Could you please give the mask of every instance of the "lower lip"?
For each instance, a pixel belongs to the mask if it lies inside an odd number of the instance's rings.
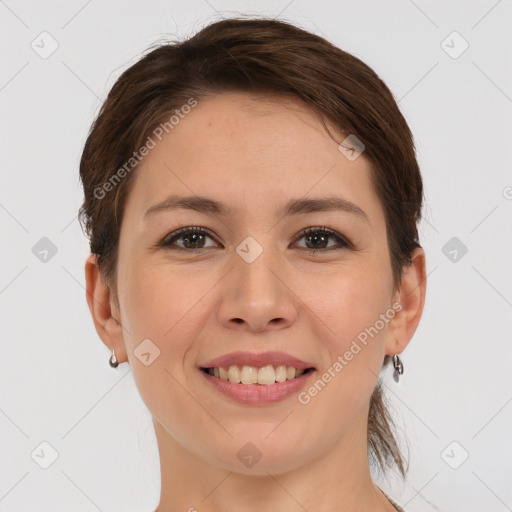
[[[201,370],[198,371],[218,390],[227,396],[239,403],[256,405],[273,403],[281,401],[298,392],[304,387],[309,379],[315,372],[315,370],[311,370],[299,377],[270,385],[249,384],[249,385],[229,382],[211,375]]]

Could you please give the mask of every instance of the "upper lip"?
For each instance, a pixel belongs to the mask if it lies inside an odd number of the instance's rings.
[[[284,365],[288,367],[294,367],[298,369],[303,369],[314,368],[314,365],[299,359],[284,352],[272,351],[257,353],[245,351],[238,351],[220,356],[206,362],[199,367],[204,368],[221,367],[228,368],[232,365],[262,367],[269,365],[275,366]]]

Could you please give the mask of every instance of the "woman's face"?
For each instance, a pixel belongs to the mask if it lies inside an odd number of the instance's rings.
[[[325,131],[315,114],[297,101],[253,96],[242,93],[227,93],[200,100],[150,151],[138,169],[127,201],[120,233],[117,288],[120,307],[117,318],[122,324],[125,349],[140,395],[166,438],[158,442],[182,447],[215,466],[250,474],[285,471],[337,451],[337,447],[355,441],[354,432],[362,432],[366,450],[366,425],[369,400],[386,353],[393,353],[393,322],[398,296],[394,294],[383,207],[370,181],[370,166],[363,154],[354,160],[351,152],[342,152]],[[299,377],[270,385],[229,383],[200,369],[213,360],[240,351],[263,356],[259,359],[232,359],[221,364],[224,368],[248,366],[242,373],[245,380],[253,378],[261,367],[271,364],[258,377],[283,379],[283,366],[315,368]],[[181,207],[154,207],[171,197],[191,199]],[[345,208],[326,208],[322,200],[336,199]],[[192,231],[173,238],[172,233],[186,226]],[[273,355],[267,352],[282,352],[291,359]],[[233,392],[219,390],[219,383]],[[236,381],[236,369],[229,375]],[[323,233],[322,226],[335,234]]]

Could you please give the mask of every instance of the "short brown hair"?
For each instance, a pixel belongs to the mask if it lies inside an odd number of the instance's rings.
[[[340,143],[326,126],[326,119],[346,135],[355,135],[364,145],[364,156],[370,161],[372,182],[384,207],[390,257],[395,288],[400,284],[404,266],[410,265],[413,251],[419,246],[417,224],[421,217],[423,187],[411,132],[389,89],[373,70],[359,59],[335,46],[323,38],[283,21],[252,17],[228,19],[212,23],[187,40],[159,44],[123,73],[112,87],[89,133],[80,162],[80,174],[85,198],[78,215],[90,240],[91,253],[96,254],[102,275],[116,297],[116,265],[120,230],[126,198],[131,188],[133,172],[125,172],[111,193],[99,198],[97,192],[143,145],[154,129],[174,111],[192,98],[199,99],[229,90],[290,95],[303,101],[314,111],[333,140]],[[407,470],[392,431],[393,423],[384,402],[380,381],[370,399],[368,430],[369,457],[384,471],[387,461],[395,462],[404,478]],[[383,363],[386,367],[391,356],[385,356]]]

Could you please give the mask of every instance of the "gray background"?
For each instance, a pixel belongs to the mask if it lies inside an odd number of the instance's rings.
[[[405,372],[398,384],[386,373],[384,385],[400,431],[407,435],[411,466],[406,485],[393,478],[377,482],[408,511],[485,512],[512,510],[512,448],[511,237],[512,182],[511,169],[512,85],[512,1],[317,1],[295,0],[239,2],[215,0],[128,2],[89,0],[33,2],[0,1],[1,45],[0,108],[1,149],[0,218],[1,233],[0,266],[1,355],[0,360],[0,510],[4,512],[154,511],[160,491],[158,454],[149,414],[138,394],[127,362],[112,370],[108,364],[109,353],[94,330],[85,299],[83,266],[89,249],[76,217],[83,196],[78,182],[78,162],[89,127],[107,93],[120,73],[156,40],[189,36],[208,22],[239,13],[259,13],[284,18],[325,37],[368,63],[390,86],[414,134],[425,184],[426,203],[420,234],[427,256],[428,285],[425,312],[416,335],[402,355]]]

